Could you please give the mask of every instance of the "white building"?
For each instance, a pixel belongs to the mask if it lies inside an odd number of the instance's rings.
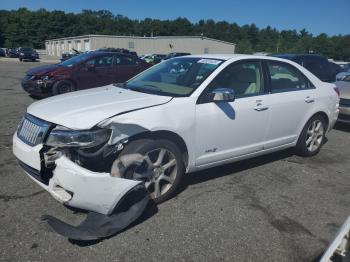
[[[235,44],[233,43],[223,41],[199,36],[169,36],[147,37],[100,35],[85,35],[81,36],[78,36],[46,40],[45,44],[47,53],[54,56],[61,56],[62,52],[70,52],[73,48],[80,51],[87,51],[94,50],[105,47],[125,48],[138,53],[139,55],[156,53],[161,54],[167,54],[171,52],[187,52],[192,54],[209,53],[222,53],[233,54],[235,51]]]

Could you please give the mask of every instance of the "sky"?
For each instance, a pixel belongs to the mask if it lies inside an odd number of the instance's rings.
[[[143,19],[147,17],[161,19],[175,19],[178,17],[185,17],[192,22],[196,22],[202,19],[213,19],[218,22],[224,20],[231,23],[235,22],[241,25],[255,23],[259,28],[263,28],[269,25],[279,30],[290,29],[300,30],[304,28],[308,31],[315,35],[325,33],[329,35],[350,34],[350,0],[236,0],[166,0],[97,0],[54,0],[1,0],[0,9],[10,10],[25,7],[31,10],[36,10],[40,8],[44,8],[48,10],[59,10],[77,13],[84,9],[99,10],[103,9],[111,11],[114,14],[120,14],[133,19]]]

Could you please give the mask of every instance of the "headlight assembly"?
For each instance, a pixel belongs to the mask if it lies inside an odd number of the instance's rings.
[[[45,77],[44,75],[41,79],[44,81],[50,80],[49,79],[50,77],[46,75]]]
[[[107,142],[110,137],[111,133],[111,129],[106,129],[84,130],[79,130],[81,131],[67,129],[60,127],[56,127],[51,131],[49,136],[46,142],[47,145],[54,147],[92,147],[97,146],[106,142]]]

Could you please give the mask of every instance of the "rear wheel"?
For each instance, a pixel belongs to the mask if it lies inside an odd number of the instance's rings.
[[[52,88],[52,95],[57,95],[66,93],[75,91],[76,89],[74,83],[68,80],[63,80],[55,82]]]
[[[152,198],[157,204],[165,201],[172,197],[176,190],[180,182],[185,169],[181,153],[177,146],[172,141],[164,140],[140,139],[141,140],[136,140],[127,145],[120,155],[119,160],[123,157],[133,157],[135,154],[143,156],[138,159],[138,163],[134,165],[131,164],[122,175],[125,178],[143,181]]]
[[[296,148],[299,155],[308,157],[316,155],[320,150],[324,142],[325,135],[326,129],[326,122],[322,116],[316,115],[311,118],[306,124],[303,129],[298,141]]]

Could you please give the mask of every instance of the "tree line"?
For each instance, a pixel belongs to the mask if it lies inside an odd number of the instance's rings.
[[[225,41],[236,43],[236,53],[252,53],[256,52],[277,53],[317,53],[339,60],[350,60],[350,34],[344,35],[329,36],[324,33],[314,36],[305,29],[300,31],[294,30],[278,30],[269,26],[261,29],[254,24],[240,26],[236,23],[229,23],[225,21],[203,20],[193,23],[187,19],[180,17],[174,20],[163,20],[147,18],[140,20],[130,19],[126,16],[116,15],[106,10],[95,11],[89,10],[84,10],[80,13],[67,13],[63,11],[50,11],[43,9],[32,11],[25,8],[20,8],[16,10],[0,10],[0,47],[9,47],[27,46],[39,49],[44,48],[45,40],[64,37],[88,34],[98,34],[136,36],[177,36],[200,35]]]

